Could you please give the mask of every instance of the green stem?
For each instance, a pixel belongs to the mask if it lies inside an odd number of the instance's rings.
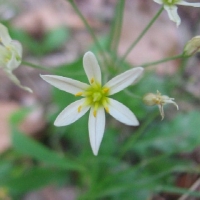
[[[173,60],[180,58],[184,58],[185,56],[182,54],[181,54],[171,57],[166,58],[156,61],[143,64],[138,65],[144,67],[145,67],[159,64],[165,62]]]
[[[51,73],[54,74],[62,76],[75,76],[79,75],[77,76],[82,75],[80,76],[84,75],[84,72],[80,72],[80,73],[76,71],[72,72],[70,72],[67,70],[63,70],[63,66],[61,69],[59,66],[55,66],[54,68],[50,68],[39,65],[34,64],[26,61],[22,61],[22,65],[33,68],[43,70]],[[60,69],[55,68],[57,67]]]
[[[62,71],[54,69],[49,68],[42,66],[31,63],[26,61],[22,61],[22,65],[23,65],[33,68],[42,70],[47,71],[54,73],[62,73]]]
[[[160,9],[152,19],[142,32],[138,37],[130,46],[122,57],[119,62],[122,63],[123,63],[123,62],[128,55],[131,51],[136,45],[145,34],[156,20],[160,15],[162,12],[164,8],[165,7],[161,7]]]
[[[104,55],[104,50],[101,46],[92,29],[85,18],[80,11],[77,6],[74,2],[74,0],[67,0],[71,5],[75,11],[82,21],[84,25],[88,31],[94,42],[99,50],[103,56],[105,61],[107,60],[105,53]]]
[[[128,89],[125,89],[124,92],[126,94],[132,98],[140,100],[142,99],[142,97],[138,95],[131,93],[133,92]]]
[[[121,33],[122,28],[123,14],[125,4],[125,0],[119,0],[118,2],[116,15],[115,18],[115,24],[114,33],[112,38],[109,38],[113,41],[112,46],[112,50],[116,52],[117,55],[117,51],[119,44]]]
[[[64,70],[54,69],[50,68],[39,65],[34,64],[29,62],[23,61],[22,60],[22,65],[33,68],[38,69],[52,73],[53,74],[60,75],[64,76],[62,75],[69,75],[67,76],[71,75],[68,73],[66,74],[62,71]]]
[[[116,5],[115,12],[114,12],[115,14],[113,18],[113,20],[111,24],[110,33],[109,31],[108,41],[106,49],[109,51],[111,51],[113,43],[115,36],[115,31],[117,22],[118,10],[118,3]]]

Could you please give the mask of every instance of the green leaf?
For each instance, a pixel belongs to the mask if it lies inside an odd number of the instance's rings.
[[[200,113],[195,111],[189,113],[179,114],[173,119],[170,121],[164,121],[159,123],[153,124],[152,125],[152,126],[148,128],[148,132],[138,141],[132,145],[132,149],[136,150],[136,151],[141,154],[145,154],[150,151],[148,150],[151,148],[167,153],[171,153],[190,152],[199,145],[200,145],[200,137],[199,132],[200,128],[200,124],[198,120],[200,117]]]
[[[12,133],[12,141],[14,149],[20,153],[24,155],[31,156],[31,157],[47,164],[53,166],[63,169],[76,170],[80,170],[84,169],[77,163],[76,163],[70,159],[68,159],[62,156],[47,148],[41,144],[25,135],[16,130],[15,129]]]
[[[5,161],[1,161],[0,164],[0,185],[3,185],[5,181],[10,175],[11,172],[13,168],[13,166],[11,162],[7,161],[3,160]]]
[[[5,184],[5,186],[9,188],[10,193],[15,195],[35,189],[41,188],[43,186],[51,184],[57,182],[65,177],[67,171],[59,170],[44,168],[34,167],[28,171],[15,177],[10,177],[10,178]]]
[[[60,27],[56,29],[50,31],[45,35],[44,40],[42,44],[43,48],[43,51],[47,53],[52,51],[55,50],[56,50],[63,46],[63,45],[69,37],[69,32],[67,28],[65,27]]]
[[[27,107],[23,107],[25,108],[22,108],[13,113],[10,118],[10,123],[13,125],[17,125],[22,122],[25,117],[30,113],[33,108]]]

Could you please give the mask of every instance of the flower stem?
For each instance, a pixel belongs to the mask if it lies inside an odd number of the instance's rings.
[[[39,65],[34,64],[26,61],[22,61],[22,63],[21,64],[25,66],[37,69],[43,70],[51,73],[54,74],[62,76],[80,76],[84,75],[84,71],[83,74],[81,71],[80,73],[76,71],[74,72],[70,72],[67,70],[66,70],[61,66],[55,66],[52,68],[46,67]]]
[[[74,1],[75,0],[66,0],[70,3],[74,10],[82,21],[87,30],[92,38],[97,47],[103,56],[105,61],[107,60],[104,50],[100,44],[94,33],[92,29],[85,18],[80,11]]]
[[[123,62],[128,55],[131,51],[136,45],[145,34],[156,20],[160,15],[162,12],[164,8],[165,7],[161,7],[160,9],[152,19],[149,23],[144,29],[134,42],[132,43],[125,53],[119,61],[120,63],[124,63]]]
[[[109,39],[109,49],[110,51],[114,51],[116,55],[118,47],[120,39],[121,31],[122,27],[123,15],[125,3],[125,0],[118,0],[116,7],[114,19],[110,34]]]
[[[62,73],[62,71],[54,69],[49,68],[42,66],[31,63],[30,62],[22,61],[22,63],[21,64],[29,67],[42,70],[51,72],[56,73]]]
[[[159,64],[165,62],[173,60],[180,58],[185,58],[185,55],[184,54],[181,54],[171,57],[166,58],[156,61],[143,64],[141,64],[138,66],[146,67]]]

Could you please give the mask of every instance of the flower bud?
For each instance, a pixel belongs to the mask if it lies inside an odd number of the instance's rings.
[[[150,93],[146,94],[143,98],[144,105],[145,104],[149,106],[152,106],[158,104],[157,102],[159,101],[159,100],[156,94]]]
[[[184,48],[184,55],[191,56],[198,52],[200,52],[200,36],[195,36],[197,37],[194,37],[186,43],[185,47]]]

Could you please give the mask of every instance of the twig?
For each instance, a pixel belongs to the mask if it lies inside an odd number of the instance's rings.
[[[195,182],[189,189],[190,192],[197,190],[197,189],[200,185],[200,178],[198,178]],[[187,193],[183,195],[177,200],[187,200],[187,198],[188,198],[190,194],[188,193]]]

